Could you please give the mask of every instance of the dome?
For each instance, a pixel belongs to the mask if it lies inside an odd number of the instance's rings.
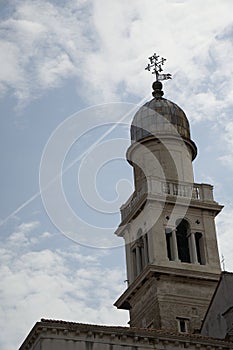
[[[135,115],[131,127],[131,138],[132,142],[137,142],[148,137],[152,135],[154,136],[164,134],[179,134],[183,138],[190,139],[190,129],[188,120],[183,110],[179,106],[172,102],[164,98],[154,98],[150,101],[144,104],[138,111]]]
[[[146,103],[139,109],[135,115],[131,125],[131,140],[133,145],[136,142],[143,142],[149,139],[154,138],[162,139],[164,137],[176,137],[174,138],[181,137],[191,149],[192,155],[192,159],[195,159],[197,152],[196,144],[190,139],[190,129],[188,120],[183,110],[177,105],[175,103],[163,98],[162,83],[159,81],[155,81],[152,86],[154,91],[152,93],[154,97],[153,99]]]

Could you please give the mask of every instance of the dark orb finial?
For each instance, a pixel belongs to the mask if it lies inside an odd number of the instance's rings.
[[[160,81],[155,81],[152,85],[152,87],[154,91],[153,90],[152,95],[157,99],[163,98],[162,97],[164,94],[162,90],[163,85],[162,84]]]

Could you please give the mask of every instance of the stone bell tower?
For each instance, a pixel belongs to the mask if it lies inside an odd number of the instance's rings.
[[[116,232],[119,237],[123,237],[125,241],[128,287],[115,304],[117,308],[130,310],[130,327],[151,327],[170,331],[189,332],[198,332],[202,321],[220,276],[220,267],[214,218],[223,208],[213,199],[213,187],[208,184],[200,184],[194,183],[192,162],[198,153],[195,143],[191,140],[188,120],[184,112],[179,106],[163,97],[162,84],[160,80],[169,79],[171,74],[160,74],[164,60],[159,61],[159,56],[153,55],[150,59],[149,70],[153,67],[157,79],[153,84],[153,99],[140,108],[134,117],[131,127],[131,145],[127,152],[127,160],[133,168],[134,174],[135,191],[128,200],[121,208],[121,223]]]

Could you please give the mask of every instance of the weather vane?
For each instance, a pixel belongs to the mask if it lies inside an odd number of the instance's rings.
[[[146,70],[150,71],[152,68],[152,74],[155,74],[156,76],[156,81],[166,80],[168,79],[172,79],[172,78],[171,74],[161,74],[162,70],[163,72],[162,66],[163,66],[166,59],[162,57],[160,59],[160,56],[155,53],[154,55],[148,58],[150,62],[145,69]]]

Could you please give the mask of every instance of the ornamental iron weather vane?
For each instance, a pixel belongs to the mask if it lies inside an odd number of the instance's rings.
[[[172,78],[171,74],[161,74],[162,70],[163,72],[162,66],[163,66],[166,59],[162,57],[160,59],[160,56],[155,53],[154,55],[148,58],[150,62],[145,69],[146,70],[150,71],[152,68],[152,74],[155,74],[156,76],[156,81],[166,80],[168,79],[172,79]]]

